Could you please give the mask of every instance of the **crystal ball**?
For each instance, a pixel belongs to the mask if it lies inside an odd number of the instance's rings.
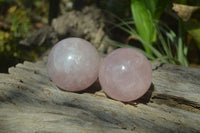
[[[112,98],[116,100],[126,102],[135,100],[139,98],[145,94],[149,88],[151,84],[152,78],[152,70],[151,65],[146,57],[141,53],[134,49],[130,48],[120,48],[116,50],[115,50],[106,56],[102,62],[99,69],[99,80],[102,88],[107,95]]]
[[[71,91],[79,91],[83,90],[87,88],[95,82],[98,76],[100,62],[100,58],[98,53],[94,46],[93,46],[87,41],[83,39],[79,38],[68,38],[63,40],[62,40],[55,45],[50,52],[48,57],[47,64],[47,68],[48,74],[51,80],[59,87],[64,90]]]

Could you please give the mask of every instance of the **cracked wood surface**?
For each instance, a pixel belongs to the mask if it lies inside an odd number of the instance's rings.
[[[66,92],[57,88],[55,84],[51,82],[47,74],[46,67],[46,58],[42,59],[44,60],[33,63],[25,61],[23,64],[19,64],[14,67],[9,68],[9,74],[0,74],[0,132],[12,133],[13,132],[21,133],[34,132],[40,133],[53,132],[85,133],[103,132],[108,133],[113,132],[117,133],[142,132],[200,132],[200,70],[198,69],[190,68],[167,64],[156,63],[152,64],[153,72],[153,78],[152,85],[147,93],[141,98],[136,101],[124,103],[113,100],[109,98],[101,91],[98,83],[95,84],[87,90],[79,93]]]

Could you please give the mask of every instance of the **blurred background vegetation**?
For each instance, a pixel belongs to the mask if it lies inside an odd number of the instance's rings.
[[[109,40],[109,44],[121,47],[130,47],[138,49],[153,61],[158,61],[186,66],[198,66],[200,63],[200,10],[200,0],[122,0],[56,0],[0,0],[0,72],[7,72],[7,68],[25,60],[33,61],[37,60],[42,53],[46,50],[46,46],[34,46],[30,47],[19,45],[19,41],[25,38],[33,31],[51,23],[52,18],[65,12],[73,10],[78,10],[85,6],[94,5],[113,15],[116,20],[115,21],[109,20],[105,23],[110,23],[114,26],[110,28],[110,33],[115,34],[114,30],[118,30],[126,34],[117,35],[113,40]],[[60,8],[58,11],[58,3]]]
[[[16,64],[25,60],[27,60],[32,61],[37,59],[40,54],[40,52],[44,48],[34,47],[27,47],[20,45],[19,46],[19,41],[27,37],[31,31],[42,27],[46,25],[47,25],[48,11],[48,7],[49,5],[47,0],[33,0],[35,1],[27,0],[0,0],[0,72],[7,72],[8,67],[12,66]]]

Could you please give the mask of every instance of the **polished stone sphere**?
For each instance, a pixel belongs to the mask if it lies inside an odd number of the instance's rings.
[[[59,87],[64,90],[71,91],[79,91],[83,90],[87,88],[95,82],[98,76],[100,62],[100,58],[99,55],[94,46],[91,45],[88,41],[78,38],[67,38],[57,43],[52,49],[48,57],[47,66],[48,74],[52,81]]]
[[[100,67],[99,74],[99,80],[103,90],[108,96],[116,100],[122,101],[126,102],[135,100],[139,98],[145,94],[149,88],[151,84],[152,78],[152,70],[151,65],[146,57],[141,53],[134,49],[130,48],[120,48],[116,50],[115,50],[105,57]]]

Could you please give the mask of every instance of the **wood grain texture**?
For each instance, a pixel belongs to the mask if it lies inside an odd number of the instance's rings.
[[[97,83],[85,91],[77,93],[67,92],[60,90],[55,84],[51,82],[47,74],[46,65],[46,57],[44,60],[33,63],[25,61],[23,64],[19,64],[9,69],[9,74],[0,74],[0,132],[13,133],[11,132],[24,133],[31,132],[44,133],[51,132],[86,133],[103,132],[108,133],[112,132],[116,133],[143,132],[191,132],[200,132],[200,69],[189,68],[167,64],[155,63],[152,65],[153,71],[153,84],[147,93],[141,98],[136,101],[124,103],[113,100],[109,98],[99,89],[99,85]]]

